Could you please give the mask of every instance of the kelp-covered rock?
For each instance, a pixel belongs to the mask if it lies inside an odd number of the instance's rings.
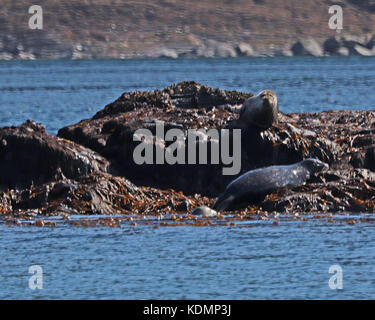
[[[110,166],[108,161],[97,153],[89,149],[68,140],[55,137],[45,132],[45,127],[30,120],[19,126],[5,127],[0,129],[0,187],[4,189],[8,188],[23,187],[33,185],[37,185],[48,181],[52,181],[63,177],[72,178],[88,174],[95,171],[102,172],[107,172]]]
[[[192,109],[190,108],[210,107],[228,104],[232,105],[241,103],[246,99],[252,96],[252,93],[244,93],[233,91],[215,89],[205,85],[192,81],[187,81],[171,85],[163,90],[159,90],[143,92],[138,91],[132,92],[126,92],[114,102],[109,104],[102,110],[98,112],[93,118],[95,119],[102,118],[108,115],[114,116],[116,114],[123,113],[139,109],[151,108],[162,109],[167,109],[172,107],[185,108]]]
[[[363,169],[352,169],[343,167],[339,169],[331,169],[327,172],[313,178],[304,186],[288,190],[280,190],[268,196],[261,205],[261,210],[268,211],[274,211],[282,213],[313,213],[332,212],[336,213],[341,212],[369,212],[373,213],[375,209],[375,174],[369,170]]]
[[[133,155],[135,147],[140,143],[134,140],[135,132],[139,129],[148,129],[155,135],[157,124],[163,121],[165,132],[172,128],[183,130],[186,139],[188,129],[199,129],[224,128],[228,121],[238,116],[228,106],[242,103],[246,98],[251,97],[251,93],[240,93],[215,89],[192,82],[184,82],[179,84],[170,86],[162,91],[125,93],[120,98],[97,113],[93,118],[59,130],[58,136],[71,140],[95,150],[108,159],[117,169],[120,174],[139,184],[181,190],[190,194],[201,193],[208,195],[215,195],[222,187],[222,175],[217,172],[222,170],[220,165],[182,164],[174,166],[168,165],[139,165],[134,163]]]
[[[167,88],[162,91],[125,93],[117,100],[100,111],[92,118],[64,128],[59,131],[58,136],[77,142],[98,152],[109,160],[117,169],[120,174],[139,184],[162,188],[173,188],[190,194],[199,193],[216,197],[235,176],[223,174],[223,167],[229,167],[220,160],[218,164],[210,164],[211,154],[211,142],[207,142],[208,164],[149,164],[139,165],[134,162],[133,156],[135,148],[141,142],[133,140],[138,129],[148,129],[155,136],[157,124],[162,121],[165,132],[171,129],[183,130],[185,145],[185,161],[188,156],[188,130],[230,129],[231,142],[233,137],[233,129],[241,129],[241,171],[237,175],[252,169],[277,164],[290,164],[308,157],[315,157],[332,164],[336,158],[335,142],[328,139],[320,132],[314,131],[313,125],[309,129],[298,124],[297,115],[284,115],[280,113],[280,121],[268,130],[262,131],[256,128],[245,128],[237,123],[239,106],[247,98],[253,94],[214,89],[192,82],[184,82]],[[158,143],[165,152],[169,144],[155,137],[149,143]]]
[[[116,177],[109,174],[95,172],[75,179],[63,179],[28,188],[15,190],[10,190],[0,193],[0,197],[3,208],[0,206],[0,213],[10,213],[21,215],[25,214],[50,216],[55,215],[78,214],[85,215],[96,214],[107,215],[122,214],[159,215],[167,213],[185,212],[196,206],[209,202],[210,200],[199,196],[191,197],[187,197],[181,193],[172,190],[166,191],[154,189],[146,187],[137,187],[128,180],[121,177]]]
[[[192,82],[183,82],[162,90],[126,93],[91,118],[59,130],[58,138],[46,134],[43,127],[31,122],[18,127],[0,128],[0,183],[4,191],[0,193],[0,212],[5,213],[33,211],[37,214],[51,215],[60,213],[89,214],[110,214],[119,213],[150,214],[187,212],[201,205],[210,206],[230,181],[247,171],[272,165],[294,164],[305,158],[317,158],[329,164],[329,171],[312,176],[302,187],[280,190],[271,194],[260,204],[251,205],[236,213],[249,214],[265,212],[375,212],[375,111],[329,111],[318,113],[307,113],[279,114],[278,121],[266,130],[244,126],[238,121],[240,105],[253,94],[215,89]],[[231,139],[236,129],[241,129],[241,171],[234,175],[223,175],[223,169],[229,165],[221,160],[215,164],[137,164],[134,159],[134,151],[140,143],[156,145],[166,154],[172,141],[166,142],[155,134],[160,124],[164,124],[164,132],[173,129],[181,130],[184,142],[190,129],[204,129],[202,135],[207,138],[208,160],[213,156],[210,152],[212,143],[221,142],[222,136],[218,136],[218,141],[208,138],[207,129],[227,129]],[[139,129],[149,130],[150,136],[139,140]],[[186,160],[189,152],[185,149]]]

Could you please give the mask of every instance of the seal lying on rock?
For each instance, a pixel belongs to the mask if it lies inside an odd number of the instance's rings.
[[[316,159],[309,158],[297,163],[291,165],[277,166],[273,166],[249,171],[234,180],[227,186],[225,191],[220,195],[213,207],[214,210],[218,211],[225,210],[236,205],[243,204],[255,203],[263,200],[265,196],[281,188],[288,187],[293,188],[304,184],[306,180],[310,178],[311,175],[328,169],[328,164]]]
[[[267,129],[272,126],[273,123],[277,121],[279,109],[278,108],[278,103],[276,94],[271,90],[262,90],[258,95],[251,97],[244,102],[240,110],[240,114],[239,121],[249,126],[254,126],[258,127],[262,129]]]

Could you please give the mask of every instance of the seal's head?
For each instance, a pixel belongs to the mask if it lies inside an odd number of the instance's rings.
[[[327,163],[323,162],[318,159],[310,158],[309,158],[302,161],[301,160],[301,165],[311,173],[309,174],[314,174],[320,172],[324,172],[328,170],[329,169],[329,165]]]
[[[270,90],[263,90],[257,95],[261,98],[263,105],[264,108],[267,109],[274,111],[278,111],[278,104],[277,97],[274,91]]]
[[[276,94],[271,90],[262,90],[258,95],[250,97],[249,99],[244,102],[240,112],[240,120],[241,120],[249,125],[252,125],[264,129],[271,127],[274,122],[277,122],[279,109],[278,108],[278,103]]]

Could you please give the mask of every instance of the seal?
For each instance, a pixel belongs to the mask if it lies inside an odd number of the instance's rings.
[[[251,97],[244,102],[240,110],[239,122],[243,123],[247,126],[254,126],[260,128],[264,130],[272,126],[272,124],[278,120],[278,112],[279,112],[277,96],[272,90],[263,90],[257,95]]]
[[[218,215],[218,213],[214,210],[206,206],[198,206],[200,207],[196,207],[191,213],[193,215],[197,215],[205,217],[210,217]]]
[[[273,166],[249,171],[229,183],[224,192],[220,195],[212,208],[217,211],[225,210],[229,208],[258,203],[264,199],[266,195],[282,188],[291,188],[301,186],[314,174],[328,169],[328,164],[317,159],[309,158],[291,165]]]

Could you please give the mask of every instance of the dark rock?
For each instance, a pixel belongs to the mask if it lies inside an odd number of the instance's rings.
[[[157,123],[156,119],[164,122],[165,131],[172,128],[183,129],[185,139],[188,129],[236,128],[235,121],[239,116],[230,108],[216,108],[222,104],[239,104],[252,94],[247,94],[223,91],[202,86],[196,83],[183,83],[169,87],[162,91],[149,92],[133,94],[125,94],[119,99],[96,114],[93,118],[59,130],[58,136],[77,142],[98,152],[109,160],[119,173],[140,185],[147,185],[160,188],[172,188],[183,191],[188,194],[200,193],[205,195],[214,196],[222,192],[226,184],[235,177],[223,175],[222,170],[225,165],[221,163],[213,165],[187,164],[172,165],[166,164],[150,164],[138,165],[134,163],[133,154],[135,147],[140,143],[133,140],[134,133],[141,128],[148,129],[155,135]],[[252,169],[275,164],[290,164],[301,160],[306,157],[317,157],[326,162],[331,163],[335,160],[335,143],[317,134],[312,130],[307,130],[293,124],[295,120],[283,115],[282,122],[263,132],[253,128],[242,128],[242,173]],[[210,144],[208,144],[208,159],[210,159]],[[139,98],[144,97],[141,104]],[[187,160],[187,150],[185,152]]]
[[[156,138],[156,128],[163,121],[165,132],[169,129],[181,129],[185,139],[189,129],[229,129],[230,135],[238,128],[239,106],[253,94],[215,89],[192,82],[183,82],[161,90],[126,93],[91,118],[61,129],[58,138],[46,134],[42,126],[31,122],[15,127],[0,128],[0,191],[0,213],[29,212],[36,214],[52,214],[67,213],[94,214],[127,213],[159,215],[163,213],[186,212],[198,206],[213,204],[214,199],[201,196],[215,197],[223,191],[229,182],[246,171],[271,165],[291,164],[306,158],[317,158],[329,164],[331,168],[328,172],[311,177],[305,185],[291,190],[281,190],[267,196],[265,200],[256,207],[248,207],[249,212],[267,211],[290,212],[336,212],[341,211],[374,212],[375,208],[375,167],[375,112],[342,110],[316,113],[279,114],[279,121],[265,131],[252,127],[241,127],[241,172],[233,176],[224,176],[222,169],[227,166],[220,160],[218,164],[208,165],[170,164],[136,164],[132,154],[140,142],[133,139],[138,129],[148,129],[152,134],[142,142],[159,145],[164,153],[169,145]],[[215,143],[215,139],[208,141],[208,163],[210,163],[210,143]],[[118,176],[107,173],[109,166]]]
[[[108,174],[93,172],[92,174],[80,177],[74,180],[68,179],[63,179],[56,182],[48,183],[22,190],[12,190],[5,193],[0,193],[0,213],[26,214],[31,211],[39,215],[86,214],[84,215],[93,214],[110,215],[117,214],[141,214],[158,215],[166,213],[174,213],[179,212],[186,202],[190,203],[194,207],[202,204],[202,199],[199,197],[187,197],[180,193],[173,191],[167,192],[150,188],[138,187],[125,178],[112,176]]]
[[[107,172],[109,164],[104,158],[95,152],[70,141],[52,136],[46,133],[43,126],[34,122],[28,121],[19,126],[0,128],[0,185],[7,188],[23,187],[42,183],[59,179],[64,176],[68,178],[74,178],[79,176],[88,174],[94,171]]]
[[[250,57],[255,56],[255,54],[253,49],[250,44],[244,43],[239,43],[235,48],[237,55],[241,57]]]
[[[312,38],[308,38],[306,39],[301,39],[294,44],[291,48],[291,52],[292,51],[294,56],[322,56],[323,54],[323,50],[319,43],[314,39]]]
[[[36,58],[47,58],[51,59],[72,58],[72,51],[71,47],[60,40],[56,38],[56,36],[50,34],[43,30],[31,30],[13,35],[9,34],[1,38],[0,39],[3,44],[3,48],[2,51],[9,53],[15,56],[26,53]]]
[[[365,36],[346,35],[342,35],[344,36],[341,36],[340,41],[342,47],[347,48],[349,56],[350,55],[364,55],[362,54],[361,53],[362,49],[368,50],[366,47],[367,42]]]
[[[375,47],[375,36],[372,36],[370,40],[367,42],[366,47],[371,50],[372,49]]]
[[[364,162],[364,167],[372,171],[375,171],[375,146],[372,146],[366,149],[366,150]]]
[[[371,50],[365,47],[366,46],[359,45],[355,45],[352,50],[355,54],[355,55],[364,56],[375,56],[375,48],[374,48]]]
[[[331,55],[336,55],[341,45],[340,44],[340,43],[336,37],[330,37],[332,38],[328,38],[323,44],[323,48],[325,52]]]

